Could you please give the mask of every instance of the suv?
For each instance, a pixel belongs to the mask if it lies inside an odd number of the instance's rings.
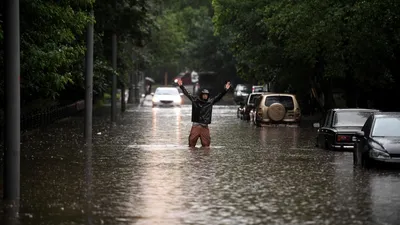
[[[252,93],[248,95],[244,104],[241,104],[237,111],[237,117],[243,120],[249,120],[250,118],[250,111],[254,109],[255,105],[255,100],[256,98],[261,96],[263,94],[259,92],[255,92],[257,93]]]
[[[297,100],[295,95],[290,94],[268,93],[270,94],[263,94],[260,98],[257,105],[255,107],[255,115],[254,122],[258,127],[263,123],[275,124],[284,123],[290,123],[299,124],[301,117],[301,111]]]
[[[251,92],[251,86],[246,84],[238,84],[235,89],[234,94],[234,100],[237,104],[242,103],[244,102],[247,97]]]

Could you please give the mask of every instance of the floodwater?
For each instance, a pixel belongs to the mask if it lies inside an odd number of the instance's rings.
[[[116,126],[109,127],[107,112],[97,113],[94,118],[94,142],[92,147],[82,146],[83,119],[79,117],[61,121],[43,130],[28,133],[23,137],[21,167],[21,198],[19,216],[4,224],[171,224],[293,224],[342,225],[361,224],[400,224],[400,171],[387,169],[362,170],[353,168],[351,153],[326,151],[314,147],[315,128],[289,127],[266,127],[258,128],[246,122],[236,119],[236,106],[215,106],[211,127],[212,145],[210,149],[188,149],[187,139],[191,125],[190,119],[191,105],[185,105],[180,108],[153,108],[146,106],[129,108],[120,118]]]

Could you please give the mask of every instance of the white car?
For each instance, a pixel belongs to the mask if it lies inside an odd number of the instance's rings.
[[[175,87],[158,87],[155,91],[155,92],[152,99],[152,105],[153,107],[158,106],[181,106],[182,102],[182,97],[183,93],[179,93],[178,89]]]

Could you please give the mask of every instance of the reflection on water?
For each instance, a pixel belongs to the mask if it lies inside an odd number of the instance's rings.
[[[92,176],[93,178],[92,169],[92,144],[90,144],[86,146],[85,157],[85,165],[84,169],[85,179],[85,193],[86,209],[85,211],[87,215],[87,223],[85,224],[91,225],[93,224],[92,217],[92,194],[93,196],[92,189]]]
[[[95,117],[93,126],[99,134],[95,136],[93,146],[82,146],[76,143],[77,136],[68,134],[79,132],[81,120],[77,119],[73,127],[67,119],[33,136],[23,149],[21,163],[21,192],[22,200],[19,219],[21,224],[210,224],[330,224],[334,225],[365,224],[395,224],[399,221],[400,195],[400,176],[398,172],[365,171],[352,168],[352,153],[328,151],[314,148],[315,140],[315,130],[295,127],[256,127],[247,122],[236,119],[236,107],[216,106],[213,111],[213,121],[210,127],[212,141],[211,148],[187,148],[187,138],[191,125],[190,105],[179,108],[154,108],[144,106],[127,110],[116,127],[111,130],[107,128],[109,115]]]
[[[372,172],[369,176],[369,180],[368,185],[370,188],[370,193],[372,213],[373,217],[377,223],[384,224],[398,224],[400,220],[400,198],[399,194],[400,186],[400,176],[399,172],[395,172],[377,173]]]

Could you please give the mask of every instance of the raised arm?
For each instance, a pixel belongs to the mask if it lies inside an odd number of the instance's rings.
[[[231,86],[230,87],[230,82],[227,82],[225,86],[225,87],[224,91],[219,94],[214,98],[212,100],[212,104],[214,104],[221,100],[226,93],[227,93]]]
[[[193,102],[195,99],[195,97],[190,93],[189,93],[183,85],[182,81],[179,79],[178,82],[178,84],[180,88],[184,94],[186,96],[190,99],[189,100]]]

